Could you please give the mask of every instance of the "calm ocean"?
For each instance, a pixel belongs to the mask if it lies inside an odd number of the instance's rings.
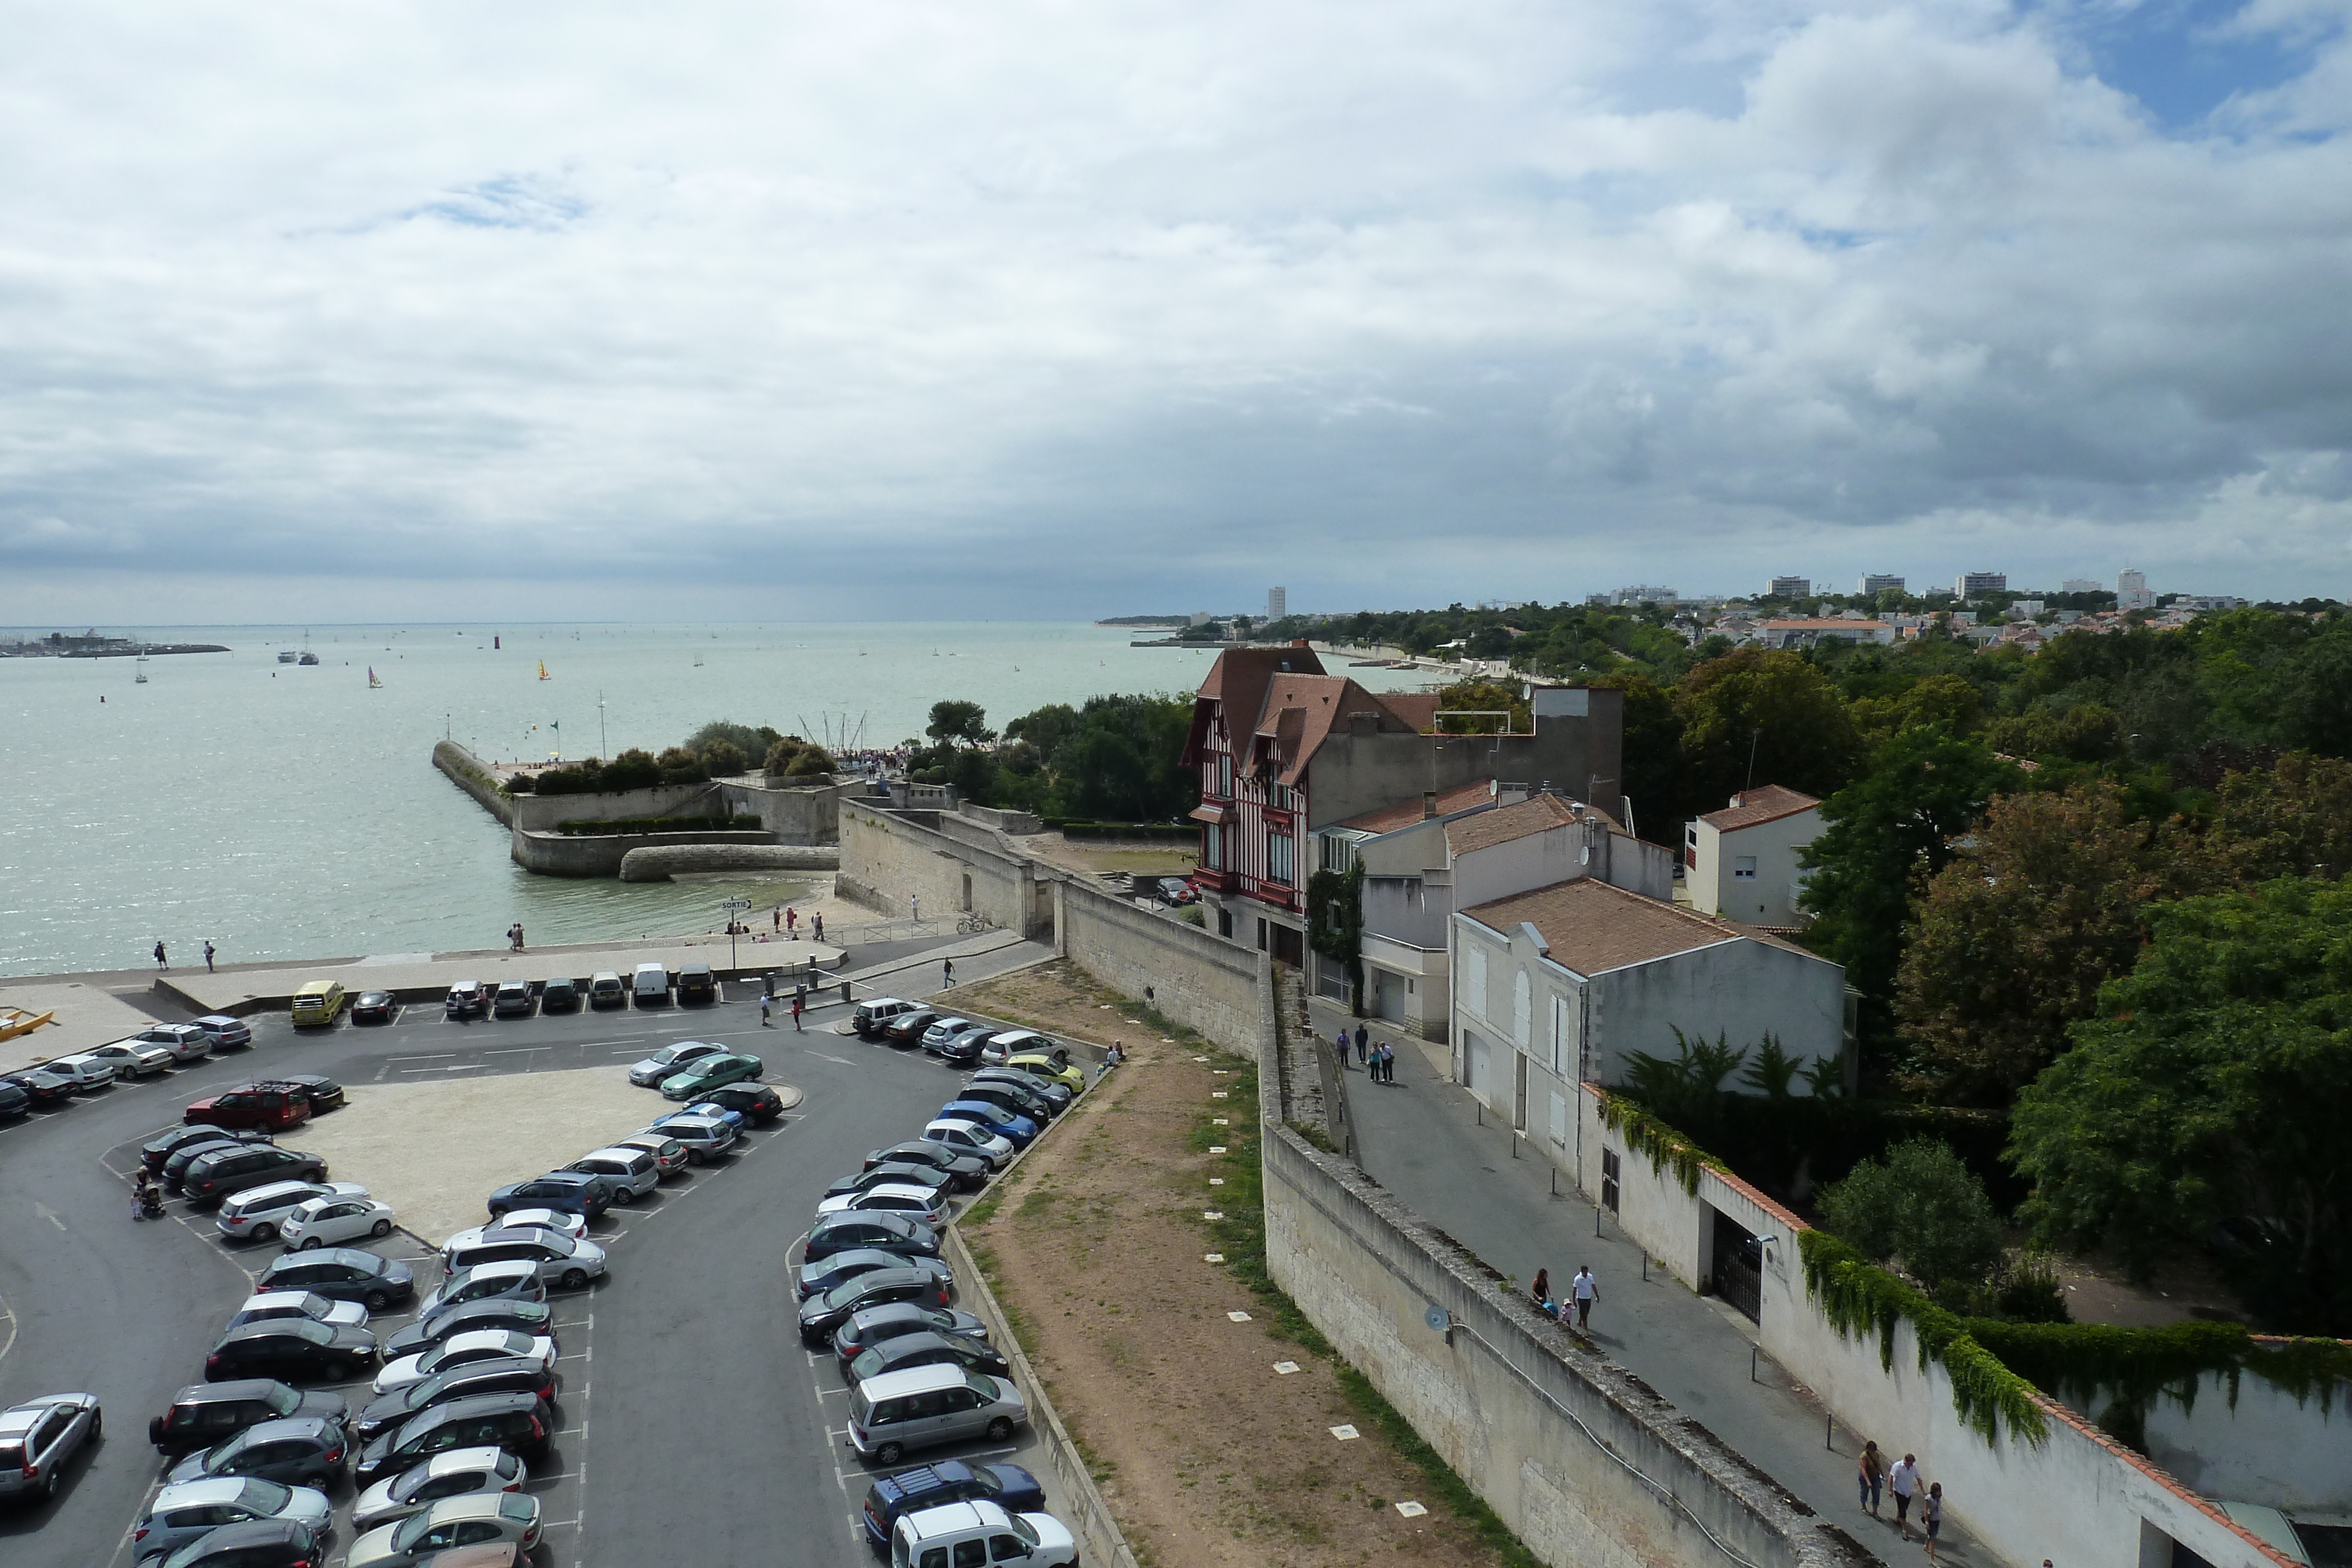
[[[982,702],[994,726],[1042,706],[1114,692],[1190,692],[1210,666],[1208,653],[1129,648],[1129,632],[1081,624],[884,624],[779,626],[317,627],[308,637],[319,666],[278,664],[278,649],[304,644],[302,628],[102,628],[111,634],[229,645],[231,653],[155,657],[142,685],[132,660],[0,659],[0,976],[141,967],[161,938],[178,967],[213,940],[223,962],[496,946],[518,919],[536,944],[671,934],[715,925],[717,900],[740,893],[772,902],[776,883],[643,883],[533,877],[509,862],[507,831],[430,766],[431,746],[447,734],[491,758],[605,756],[632,746],[658,750],[717,717],[882,747],[919,734],[931,703],[949,696]]]

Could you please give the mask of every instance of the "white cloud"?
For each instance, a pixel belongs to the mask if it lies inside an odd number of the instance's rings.
[[[2177,558],[2223,589],[2300,593],[2343,567],[2343,455],[2352,436],[2352,320],[2342,303],[2352,168],[2307,99],[2347,70],[2342,32],[2279,0],[2254,21],[2310,50],[2306,72],[2241,103],[2224,131],[2165,134],[2039,18],[1990,5],[1475,4],[719,7],[228,5],[19,10],[0,71],[0,570],[57,618],[108,616],[113,557],[244,581],[347,573],[427,598],[436,578],[562,580],[577,601],[821,580],[835,613],[1068,612],[1215,597],[1231,571],[1381,602],[1596,587],[1615,577],[1738,572],[1805,555],[1948,575],[1959,517],[2026,578]]]

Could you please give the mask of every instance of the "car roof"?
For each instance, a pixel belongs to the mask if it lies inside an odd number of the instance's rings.
[[[148,1510],[150,1517],[170,1509],[222,1503],[233,1500],[242,1493],[249,1478],[237,1476],[211,1478],[164,1486],[156,1495]]]
[[[892,1214],[888,1211],[852,1211],[838,1212],[821,1217],[811,1227],[812,1232],[829,1227],[838,1227],[852,1223],[902,1222],[911,1227],[911,1217]]]
[[[536,1265],[532,1260],[524,1259],[507,1259],[488,1261],[458,1270],[457,1274],[470,1278],[489,1277],[507,1272],[536,1274]]]
[[[280,1385],[274,1379],[238,1379],[189,1385],[180,1390],[172,1402],[175,1406],[233,1402],[264,1397]]]
[[[884,1373],[859,1384],[859,1392],[872,1404],[886,1399],[935,1391],[941,1388],[962,1385],[967,1374],[963,1367],[953,1362]]]
[[[894,1182],[879,1182],[866,1189],[861,1196],[888,1195],[917,1197],[929,1204],[938,1200],[939,1195],[935,1189],[919,1184]]]
[[[429,1476],[439,1476],[482,1468],[496,1468],[501,1458],[506,1457],[504,1450],[493,1445],[448,1449],[435,1455],[428,1460],[425,1468]]]
[[[499,989],[502,991],[519,989],[528,991],[530,982],[523,979],[509,979],[499,982]]]
[[[202,1015],[194,1022],[199,1025],[209,1024],[232,1025],[240,1024],[242,1020],[229,1015],[218,1014]]]
[[[508,1500],[508,1494],[501,1492],[471,1492],[439,1500],[429,1506],[428,1511],[437,1521],[490,1516],[498,1516]]]
[[[895,1007],[905,1008],[912,1005],[896,997],[873,998],[859,1005],[871,1011],[886,1007]]]
[[[710,967],[708,964],[699,962],[681,966],[680,975],[700,973],[710,973]]]
[[[514,1408],[531,1409],[540,1403],[539,1396],[528,1391],[510,1391],[467,1396],[416,1412],[400,1430],[404,1431],[413,1427],[419,1430],[457,1418],[464,1418],[499,1413]]]
[[[667,977],[667,972],[664,964],[646,962],[635,967],[634,974],[644,976],[651,972],[658,972]]]
[[[215,1552],[246,1546],[265,1545],[291,1540],[313,1538],[309,1526],[295,1519],[280,1517],[247,1521],[215,1527],[201,1539],[207,1548]]]
[[[331,980],[316,980],[306,983],[297,989],[297,996],[327,994],[330,990],[340,987],[341,982]]]

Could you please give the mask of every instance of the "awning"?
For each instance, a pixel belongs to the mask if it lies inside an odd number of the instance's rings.
[[[1229,819],[1230,808],[1226,805],[1204,802],[1189,813],[1190,820],[1213,824],[1223,823]]]

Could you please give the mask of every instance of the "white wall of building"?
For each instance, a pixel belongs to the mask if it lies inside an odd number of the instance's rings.
[[[1800,924],[1806,916],[1794,902],[1803,876],[1799,852],[1819,835],[1822,826],[1818,807],[1786,817],[1723,833],[1700,818],[1686,824],[1685,884],[1692,908],[1750,925],[1782,926]]]

